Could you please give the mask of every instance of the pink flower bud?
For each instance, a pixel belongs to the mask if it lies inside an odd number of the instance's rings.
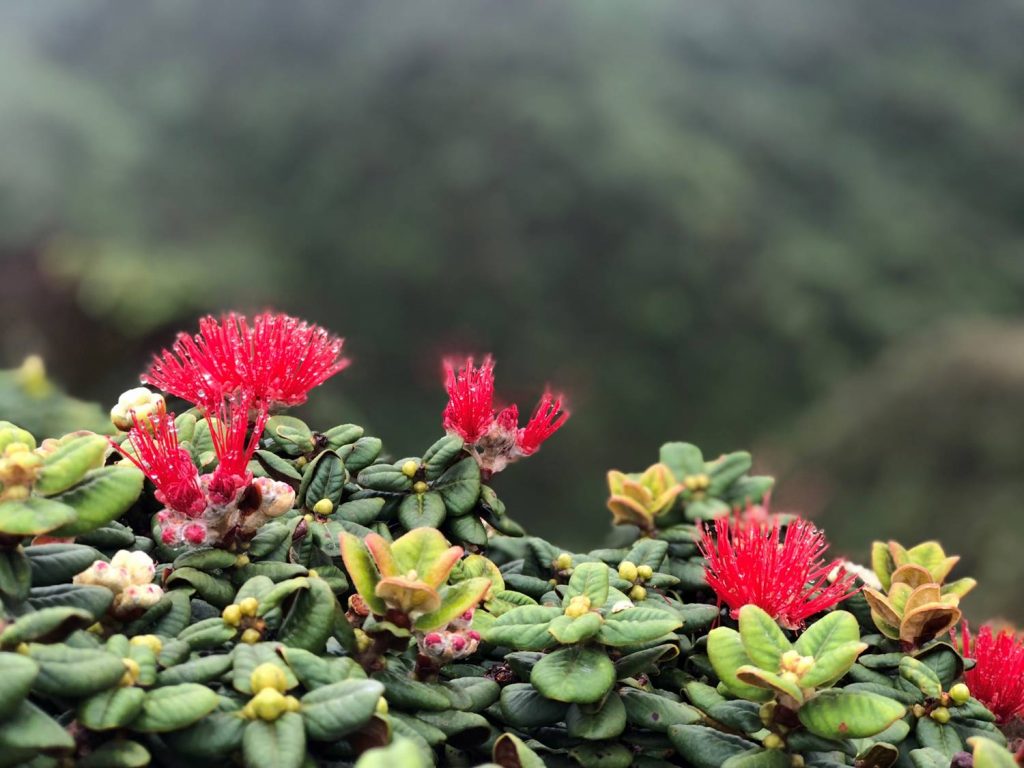
[[[196,546],[201,544],[206,540],[207,532],[205,526],[199,523],[190,523],[183,528],[182,534],[185,540],[191,545]]]
[[[462,651],[466,646],[466,642],[465,638],[460,635],[453,635],[451,638],[451,645],[452,649],[456,652]]]

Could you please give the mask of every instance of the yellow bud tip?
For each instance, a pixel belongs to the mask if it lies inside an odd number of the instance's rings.
[[[402,464],[401,470],[404,475],[410,478],[414,477],[419,467],[418,463],[413,460],[408,460]]]
[[[571,554],[564,552],[559,554],[555,562],[555,567],[559,570],[563,571],[572,567],[573,562]]]
[[[150,634],[148,635],[138,635],[130,639],[130,644],[143,647],[149,648],[155,655],[159,655],[162,650],[162,642],[160,638],[155,635]]]
[[[764,739],[762,743],[765,748],[777,750],[785,747],[785,743],[781,737],[773,733],[769,733]]]
[[[356,644],[358,652],[364,652],[370,648],[372,642],[368,634],[364,630],[356,628],[354,632],[356,640]]]
[[[242,600],[238,605],[239,608],[243,616],[252,617],[256,615],[259,605],[257,598],[253,597],[249,597]]]
[[[329,498],[322,498],[313,505],[313,512],[321,516],[329,516],[334,510],[334,504]]]
[[[571,618],[577,618],[589,612],[591,605],[591,599],[585,595],[578,595],[571,598],[564,612],[565,615]]]
[[[303,519],[308,523],[313,522],[315,517],[311,514],[306,514]]]
[[[250,562],[250,557],[246,554],[241,554],[236,557],[235,563],[235,567],[241,568],[247,566]]]
[[[930,717],[937,722],[941,724],[944,724],[949,722],[951,716],[949,710],[945,707],[939,707],[930,712]]]
[[[637,567],[637,572],[640,579],[646,581],[653,577],[653,570],[650,566],[646,565],[642,565]]]
[[[417,481],[413,486],[413,491],[418,494],[422,494],[426,493],[430,489],[427,483],[423,481]]]
[[[261,635],[259,631],[253,628],[249,628],[243,632],[240,639],[242,643],[250,644],[254,644],[260,641]]]
[[[382,695],[378,700],[375,706],[375,710],[376,714],[380,715],[384,715],[388,714],[389,708],[387,701]]]
[[[238,627],[241,621],[242,615],[240,606],[236,604],[230,604],[222,612],[222,618],[227,625]]]
[[[637,566],[630,561],[622,561],[618,567],[618,573],[619,577],[626,581],[633,582],[639,577],[639,570]]]
[[[647,592],[644,587],[637,585],[630,590],[629,595],[630,599],[635,602],[639,602],[645,600],[647,596]]]
[[[273,688],[264,688],[256,694],[250,703],[255,714],[259,719],[270,722],[275,720],[288,710],[288,704],[281,692]]]
[[[309,569],[308,572],[308,577],[311,578],[319,578],[319,576],[318,572],[314,569]]]
[[[950,688],[949,693],[950,698],[958,705],[963,705],[970,699],[971,695],[969,687],[963,683],[958,683]]]
[[[257,666],[253,671],[250,677],[250,681],[253,692],[257,694],[261,691],[267,688],[272,688],[280,693],[284,693],[288,688],[287,676],[282,668],[276,664],[272,663],[264,663]]]
[[[286,696],[285,700],[287,711],[292,712],[297,712],[301,709],[301,705],[300,700],[293,696]]]
[[[16,646],[15,650],[18,654],[25,655],[29,654],[29,647],[27,643],[21,642]]]

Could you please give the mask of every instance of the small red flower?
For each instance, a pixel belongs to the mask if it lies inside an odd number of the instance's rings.
[[[209,410],[216,410],[224,400],[248,398],[254,404],[268,408],[297,405],[305,401],[309,391],[346,367],[350,361],[341,357],[343,340],[320,327],[287,315],[266,312],[255,317],[251,323],[242,315],[229,313],[218,319],[210,315],[200,320],[200,331],[197,335],[179,334],[172,347],[156,355],[143,381]]]
[[[130,453],[121,446],[112,442],[113,447],[139,468],[157,487],[157,499],[168,507],[190,517],[196,517],[202,514],[207,505],[199,482],[199,472],[187,450],[180,448],[173,415],[161,409],[143,421],[132,411],[131,416],[134,424],[126,439],[134,451]]]
[[[443,412],[443,425],[446,432],[457,434],[469,445],[474,444],[486,434],[494,420],[494,362],[488,355],[478,369],[473,366],[473,358],[467,358],[457,371],[451,361],[444,361],[445,385],[449,397],[449,401]]]
[[[473,366],[473,358],[466,358],[457,369],[453,361],[444,361],[445,385],[450,399],[444,410],[442,420],[447,433],[461,437],[487,475],[500,471],[510,462],[534,454],[547,439],[563,426],[570,414],[563,406],[563,399],[546,391],[526,426],[519,428],[519,409],[514,403],[496,413],[494,406],[494,361],[488,355],[479,368]]]
[[[840,568],[838,577],[830,584],[827,577],[840,561],[828,563],[822,557],[828,547],[823,534],[806,520],[796,518],[786,527],[784,539],[779,519],[769,521],[745,520],[738,516],[718,518],[703,527],[699,547],[706,560],[705,577],[721,603],[727,604],[734,619],[743,605],[753,604],[763,609],[787,629],[797,629],[811,616],[835,605],[850,595],[855,577]]]
[[[208,482],[208,492],[213,503],[224,505],[232,502],[241,488],[249,484],[252,478],[247,466],[258,446],[258,442],[267,421],[267,411],[262,408],[257,409],[256,421],[251,434],[248,438],[250,404],[246,401],[222,403],[215,413],[206,413],[214,449],[219,462]]]
[[[982,626],[973,639],[965,621],[961,626],[960,651],[963,656],[975,659],[975,666],[963,674],[972,696],[982,702],[996,717],[999,723],[1005,724],[1018,715],[1024,715],[1024,641],[1019,640],[1008,628],[994,635],[991,626]]]

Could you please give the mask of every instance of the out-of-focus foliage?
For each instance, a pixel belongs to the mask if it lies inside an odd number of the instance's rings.
[[[80,0],[48,3],[10,2],[0,8],[0,232],[0,304],[5,330],[0,351],[14,365],[28,350],[45,353],[74,392],[111,402],[152,349],[199,308],[279,306],[347,334],[357,364],[309,405],[314,417],[363,403],[390,444],[423,441],[438,425],[420,406],[429,391],[442,403],[437,360],[442,353],[493,351],[524,392],[546,378],[565,386],[579,415],[507,498],[536,533],[557,537],[604,502],[603,467],[637,467],[646,445],[674,433],[718,450],[757,439],[782,451],[803,411],[901,340],[941,321],[976,315],[1018,318],[1024,306],[1022,111],[1024,7],[1020,2],[714,2],[578,3],[364,2],[138,3]],[[892,428],[893,439],[818,427],[800,433],[801,467],[810,466],[836,439],[851,440],[850,458],[816,467],[836,473],[826,523],[853,548],[853,526],[897,537],[923,516],[950,516],[939,537],[960,538],[962,515],[973,515],[1009,548],[1018,494],[1009,464],[960,462],[961,442],[1005,441],[1003,456],[1024,454],[1021,435],[995,423],[989,436],[968,416],[972,399],[953,379],[922,375],[905,362],[920,433]],[[1008,414],[1014,379],[989,365],[976,378],[939,345],[928,370],[974,380],[995,414]],[[843,400],[843,423],[866,424],[891,383],[879,373]],[[879,468],[911,461],[922,469],[890,482],[837,469],[869,452]],[[560,518],[530,519],[530,508],[568,474],[577,480]],[[967,487],[985,488],[984,508],[967,502]],[[987,557],[982,541],[958,549]]]

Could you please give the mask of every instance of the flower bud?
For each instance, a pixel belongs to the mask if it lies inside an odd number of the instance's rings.
[[[198,546],[204,543],[207,538],[207,529],[204,524],[197,522],[192,522],[182,527],[181,534],[185,541],[192,546]]]
[[[632,561],[622,561],[618,567],[618,573],[619,577],[626,581],[633,582],[638,578],[638,568]]]
[[[259,665],[253,671],[250,678],[251,687],[254,693],[258,693],[266,688],[272,688],[276,690],[280,693],[284,693],[288,688],[287,676],[282,668],[276,664],[267,662]]]
[[[971,693],[969,687],[963,683],[957,683],[949,689],[949,695],[956,705],[963,705],[970,699]]]
[[[240,625],[242,616],[240,606],[236,604],[230,604],[222,610],[222,618],[226,624],[236,627]]]
[[[299,712],[301,708],[301,703],[298,698],[289,695],[285,697],[285,701],[288,712]]]
[[[138,681],[140,673],[140,668],[138,664],[134,659],[128,658],[123,658],[122,662],[125,667],[125,671],[119,683],[120,687],[128,687],[133,685]]]
[[[589,612],[591,607],[591,599],[585,595],[578,595],[571,598],[569,603],[564,612],[565,615],[571,618],[577,618]]]
[[[261,690],[255,695],[251,702],[252,706],[252,712],[260,719],[269,722],[274,721],[288,710],[288,704],[283,694],[274,688],[268,687]]]
[[[135,636],[130,639],[130,644],[148,648],[152,651],[154,655],[159,655],[162,650],[162,641],[158,636],[151,634],[146,635],[139,635]]]
[[[937,722],[941,724],[944,724],[949,722],[951,716],[948,708],[944,707],[939,707],[930,712],[930,717]]]
[[[418,470],[419,466],[417,462],[413,460],[408,460],[402,464],[401,470],[404,475],[410,479],[415,476],[415,475]]]
[[[384,696],[381,696],[378,700],[375,706],[375,713],[382,716],[387,715],[389,710],[388,703]]]
[[[258,599],[254,597],[247,597],[241,601],[238,605],[243,616],[254,617],[258,611],[259,605]]]
[[[327,516],[333,513],[334,509],[334,504],[329,498],[322,498],[314,504],[313,509],[314,513],[321,516]]]
[[[636,585],[629,591],[629,598],[635,602],[639,602],[645,600],[647,596],[647,592],[645,588],[639,585]]]
[[[143,585],[152,582],[155,572],[155,563],[147,553],[140,551],[119,550],[111,559],[110,563],[111,567],[124,569],[131,584]]]
[[[413,486],[413,491],[418,494],[422,494],[426,493],[430,489],[427,483],[423,481],[417,481]]]
[[[276,481],[266,477],[261,477],[253,480],[252,484],[256,487],[260,494],[260,504],[258,515],[264,518],[275,518],[284,514],[292,508],[295,498],[295,490],[285,482]]]
[[[261,640],[261,634],[256,628],[247,628],[242,634],[240,639],[242,643],[251,644],[255,644]]]
[[[128,586],[119,594],[115,596],[111,612],[115,617],[124,618],[140,613],[160,601],[164,594],[162,588],[155,584],[133,585]]]
[[[767,749],[777,750],[785,748],[785,743],[781,737],[773,733],[769,733],[763,740],[762,744]]]
[[[145,422],[153,415],[165,412],[165,401],[162,395],[145,387],[137,387],[126,391],[119,396],[117,404],[110,410],[110,420],[119,431],[126,432],[130,431],[133,426],[132,411],[136,415],[140,422]]]
[[[572,567],[573,562],[571,554],[565,552],[561,552],[555,561],[555,566],[558,571],[566,571]]]
[[[653,577],[653,569],[648,565],[641,565],[637,567],[638,576],[641,580],[646,581]]]
[[[239,554],[236,558],[234,565],[237,568],[243,568],[250,564],[250,559],[248,555],[243,553],[244,554]]]

